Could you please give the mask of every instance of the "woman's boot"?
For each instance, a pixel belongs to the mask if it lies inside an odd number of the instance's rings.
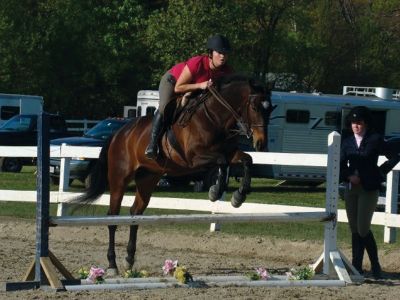
[[[360,274],[363,274],[362,265],[365,247],[364,246],[363,240],[359,234],[357,233],[352,233],[352,264],[355,268]]]
[[[382,277],[382,273],[381,268],[378,257],[378,252],[376,242],[374,238],[373,234],[370,230],[367,235],[363,238],[364,244],[368,254],[371,264],[371,268],[372,274],[375,279],[381,279]]]
[[[151,137],[150,142],[145,151],[145,156],[150,159],[154,159],[157,157],[158,151],[158,144],[159,138],[163,132],[164,123],[163,120],[163,116],[157,111],[155,115],[154,114],[152,124]]]

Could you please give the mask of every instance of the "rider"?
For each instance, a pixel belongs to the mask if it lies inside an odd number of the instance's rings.
[[[160,98],[159,107],[153,118],[152,127],[151,138],[150,142],[145,151],[146,158],[156,159],[158,151],[158,141],[163,131],[164,126],[169,124],[171,114],[166,111],[166,107],[174,100],[178,94],[183,94],[200,89],[204,90],[210,86],[214,80],[226,74],[232,73],[232,69],[226,64],[228,54],[231,50],[230,44],[227,38],[218,34],[208,39],[207,46],[208,54],[197,56],[191,58],[185,62],[182,62],[174,66],[162,76],[159,86],[159,96]]]

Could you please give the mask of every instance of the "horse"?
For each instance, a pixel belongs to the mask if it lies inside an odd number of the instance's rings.
[[[151,117],[141,117],[127,124],[114,134],[102,149],[96,164],[90,176],[91,180],[83,195],[75,200],[80,205],[89,204],[103,194],[108,184],[111,198],[107,215],[119,215],[124,192],[128,184],[134,179],[136,187],[135,199],[130,209],[130,215],[142,215],[147,207],[159,180],[165,174],[172,176],[181,176],[206,170],[212,167],[218,166],[217,183],[209,188],[209,197],[212,202],[220,198],[227,187],[226,178],[229,165],[239,163],[243,164],[243,177],[239,188],[233,193],[231,202],[234,207],[238,207],[245,201],[246,195],[250,192],[252,159],[250,155],[239,150],[237,140],[240,132],[253,138],[253,145],[256,151],[262,151],[267,142],[267,125],[271,111],[270,89],[247,77],[235,75],[220,78],[211,86],[206,93],[190,101],[182,110],[179,117],[168,128],[159,142],[160,152],[156,160],[147,159],[144,153],[150,139]],[[109,245],[107,255],[109,265],[106,273],[111,276],[118,274],[115,250],[115,234],[117,226],[109,224]],[[138,225],[131,225],[126,257],[124,263],[125,270],[131,270],[134,263]]]

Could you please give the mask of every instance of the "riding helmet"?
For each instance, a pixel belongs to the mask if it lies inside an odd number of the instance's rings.
[[[207,42],[207,49],[210,50],[214,50],[220,53],[221,53],[225,54],[230,52],[231,51],[231,47],[228,39],[225,37],[219,34],[218,34],[209,38]]]
[[[366,124],[371,125],[373,120],[372,115],[370,111],[367,107],[363,106],[356,106],[351,109],[347,117],[348,122],[355,122],[364,121]]]

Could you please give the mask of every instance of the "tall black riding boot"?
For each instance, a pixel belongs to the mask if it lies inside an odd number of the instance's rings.
[[[364,244],[368,254],[371,264],[371,268],[372,274],[375,279],[379,279],[382,278],[381,269],[381,268],[378,257],[378,252],[376,242],[374,238],[373,234],[370,230],[367,235],[363,238]]]
[[[365,247],[363,241],[362,237],[357,233],[352,233],[352,264],[360,274],[363,274],[362,265],[364,254]]]
[[[145,152],[146,157],[150,159],[154,159],[157,157],[158,149],[158,141],[163,129],[164,122],[163,121],[163,116],[157,111],[153,118],[152,125],[151,139],[149,144],[146,149]]]

